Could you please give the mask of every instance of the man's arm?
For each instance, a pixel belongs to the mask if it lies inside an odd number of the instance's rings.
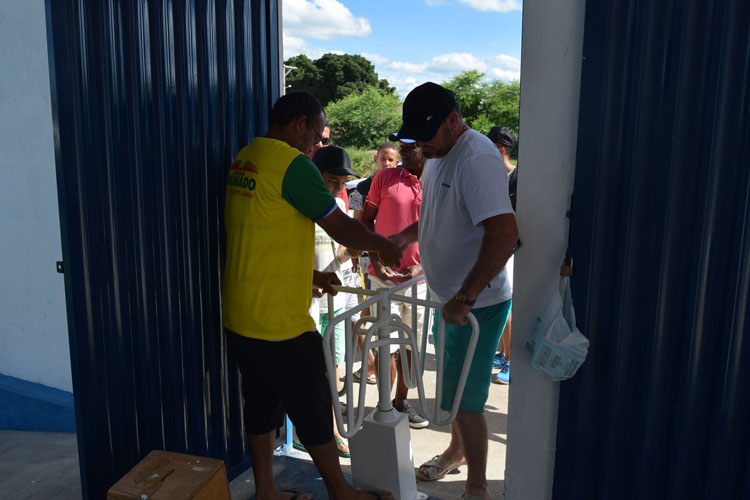
[[[313,277],[312,284],[321,289],[326,293],[333,295],[338,294],[337,290],[333,289],[330,285],[342,285],[335,272],[324,272],[313,270]],[[316,297],[322,297],[323,294],[319,292],[316,294],[314,289],[312,294]]]
[[[390,240],[367,229],[361,221],[351,218],[336,207],[332,213],[316,222],[329,235],[336,241],[348,248],[378,252],[382,261],[389,266],[395,267],[399,265],[402,254],[402,250]]]
[[[413,243],[417,242],[418,238],[418,225],[419,221],[418,220],[400,232],[394,234],[388,237],[403,251],[404,251]]]
[[[500,272],[512,254],[514,246],[519,237],[514,215],[511,213],[494,216],[482,221],[485,233],[477,260],[465,279],[462,286],[468,299],[475,300],[486,287],[490,280]],[[455,324],[464,325],[468,322],[466,316],[472,307],[456,300],[454,296],[444,305],[443,310],[446,322]]]
[[[360,219],[367,229],[374,232],[374,222],[376,218],[378,210],[378,207],[366,201],[364,204],[362,213]]]
[[[380,280],[385,281],[389,280],[394,277],[394,276],[390,269],[384,267],[377,252],[370,252],[370,261],[373,267],[375,274]],[[378,207],[373,204],[373,203],[366,201],[364,205],[361,220],[366,227],[372,231],[374,231],[374,224],[378,211]],[[402,248],[403,252],[406,249]]]

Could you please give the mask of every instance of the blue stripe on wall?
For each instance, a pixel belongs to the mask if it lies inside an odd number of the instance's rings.
[[[75,433],[75,423],[73,397],[73,393],[16,378],[0,374],[0,429],[13,430],[60,432]]]

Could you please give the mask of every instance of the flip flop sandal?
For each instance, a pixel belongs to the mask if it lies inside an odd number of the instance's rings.
[[[352,457],[350,452],[345,452],[339,448],[337,447],[337,451],[339,456],[344,458],[348,458]],[[337,445],[342,444],[344,444],[344,439],[342,438],[336,438],[336,441],[335,439]]]
[[[308,452],[305,446],[299,441],[298,440],[294,440],[293,443],[293,448],[300,451],[307,453]]]
[[[440,455],[436,455],[431,459],[420,466],[416,471],[417,478],[427,481],[432,481],[442,479],[446,474],[458,473],[459,464],[450,461],[444,458]],[[421,471],[425,468],[426,474]]]
[[[376,375],[372,374],[366,377],[366,383],[372,385],[377,383],[377,380]],[[360,383],[361,383],[361,371],[358,371],[353,373],[352,377],[355,382]]]

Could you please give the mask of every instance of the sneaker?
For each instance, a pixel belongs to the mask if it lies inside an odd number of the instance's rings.
[[[505,360],[505,356],[503,352],[500,352],[495,355],[493,362],[493,368],[502,368],[502,366]]]
[[[499,372],[492,377],[492,382],[499,384],[506,385],[510,383],[510,360],[504,362]]]
[[[393,405],[396,410],[402,413],[408,414],[408,418],[410,427],[420,429],[428,426],[429,422],[417,412],[417,410],[406,400],[403,401],[400,409],[396,404],[394,399]]]

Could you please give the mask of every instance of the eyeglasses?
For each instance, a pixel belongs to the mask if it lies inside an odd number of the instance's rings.
[[[325,146],[329,145],[330,141],[330,137],[322,137],[316,142],[320,142],[323,146]]]
[[[326,126],[324,125],[323,131],[322,129],[320,133],[317,132],[313,123],[307,118],[307,127],[312,130],[315,134],[316,139],[313,144],[320,142],[324,145],[327,145],[330,139],[328,138],[323,138],[322,135],[325,131]]]

